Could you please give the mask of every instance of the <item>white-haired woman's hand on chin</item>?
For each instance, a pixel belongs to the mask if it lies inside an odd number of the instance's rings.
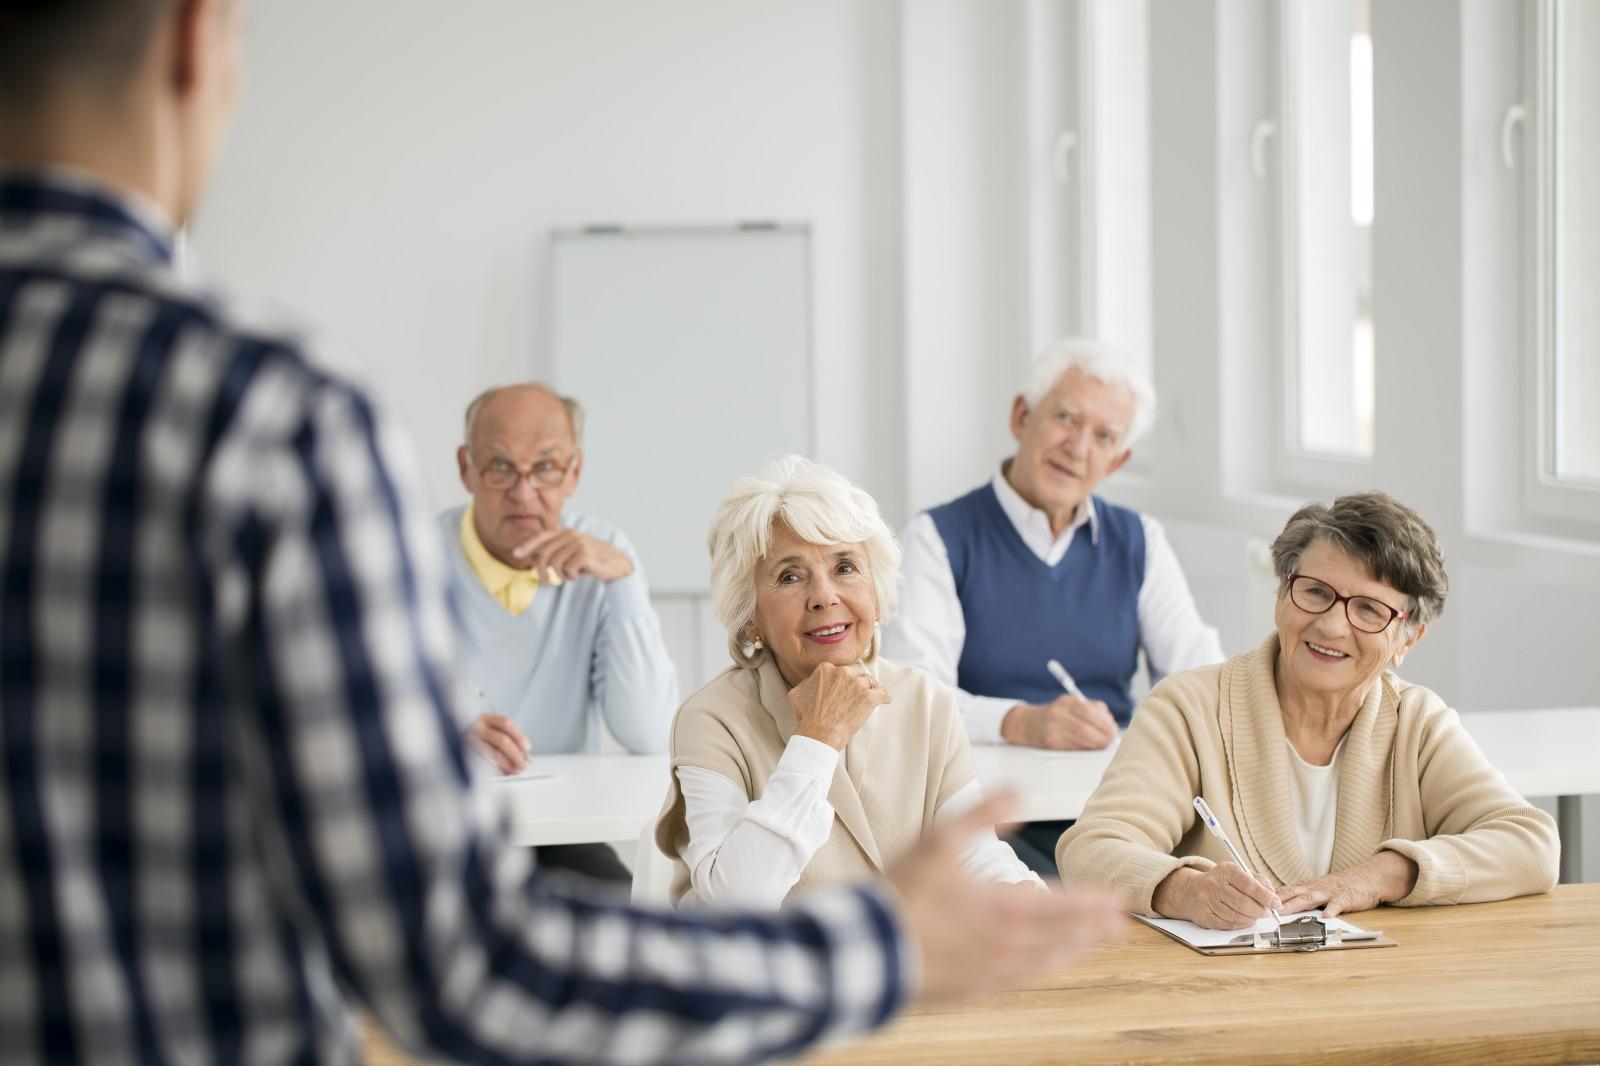
[[[1403,899],[1411,893],[1418,875],[1418,866],[1410,859],[1386,848],[1365,862],[1341,871],[1285,888],[1282,893],[1285,910],[1293,912],[1322,907],[1327,917],[1367,910]]]
[[[891,695],[864,666],[853,664],[843,666],[824,662],[817,667],[808,678],[788,692],[788,700],[796,716],[796,735],[812,738],[842,750],[877,707],[891,702]]]

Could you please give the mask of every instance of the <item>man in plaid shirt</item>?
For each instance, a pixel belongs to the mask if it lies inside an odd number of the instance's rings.
[[[750,1061],[877,1026],[907,1002],[977,994],[1070,959],[1116,924],[1109,897],[976,886],[958,870],[959,838],[999,811],[994,803],[924,842],[882,885],[820,895],[786,913],[679,916],[586,901],[563,884],[533,876],[526,855],[497,841],[489,801],[468,779],[450,707],[450,626],[438,534],[385,420],[361,390],[329,371],[310,336],[244,315],[222,293],[184,281],[173,269],[173,230],[194,208],[237,91],[239,0],[0,0],[0,1053],[7,1062],[338,1062],[354,1052],[346,1000],[359,1001],[409,1049],[469,1062]]]

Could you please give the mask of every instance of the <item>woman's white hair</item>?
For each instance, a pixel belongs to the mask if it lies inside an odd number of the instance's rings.
[[[1084,338],[1067,338],[1055,342],[1035,357],[1021,393],[1031,410],[1040,403],[1065,373],[1074,370],[1110,385],[1121,385],[1129,389],[1134,399],[1133,413],[1122,446],[1128,448],[1150,428],[1155,418],[1157,399],[1153,384],[1146,370],[1127,353],[1101,341]]]
[[[729,635],[730,655],[742,666],[755,666],[765,652],[746,655],[741,631],[754,618],[756,600],[755,567],[768,552],[774,527],[780,521],[806,542],[822,545],[861,543],[865,546],[880,622],[888,621],[896,611],[902,551],[871,495],[831,469],[792,454],[767,464],[756,476],[737,479],[719,509],[708,536],[711,600],[717,617]],[[865,659],[874,660],[879,643],[875,632]]]

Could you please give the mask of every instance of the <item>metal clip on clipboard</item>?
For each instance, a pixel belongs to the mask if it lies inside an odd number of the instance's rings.
[[[1278,950],[1312,952],[1328,947],[1338,947],[1343,943],[1342,930],[1330,927],[1321,919],[1313,915],[1304,915],[1299,918],[1281,923],[1276,931],[1250,933],[1235,937],[1232,943],[1239,945],[1252,945],[1255,950]]]
[[[1264,919],[1251,930],[1236,932],[1208,929],[1183,920],[1153,917],[1133,911],[1132,917],[1203,955],[1221,956],[1282,953],[1308,953],[1324,950],[1394,947],[1397,942],[1378,931],[1370,931],[1350,924],[1343,918],[1326,918],[1313,911],[1276,924]]]

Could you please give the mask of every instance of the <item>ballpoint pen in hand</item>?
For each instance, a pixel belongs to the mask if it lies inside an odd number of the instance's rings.
[[[1193,801],[1193,805],[1208,830],[1220,840],[1236,864],[1252,877],[1256,876],[1221,827],[1218,821],[1206,802],[1202,797],[1196,796]],[[1277,910],[1269,907],[1268,911],[1275,923],[1282,925],[1282,920]]]
[[[1058,660],[1051,659],[1047,661],[1047,669],[1069,694],[1080,699],[1086,699],[1074,680]]]

